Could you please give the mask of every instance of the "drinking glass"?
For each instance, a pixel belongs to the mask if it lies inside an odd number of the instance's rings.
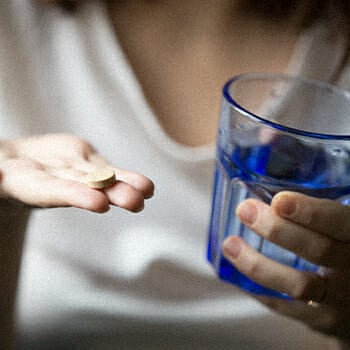
[[[229,235],[238,235],[260,253],[276,261],[300,270],[314,272],[318,270],[318,266],[264,239],[242,224],[235,214],[238,204],[248,198],[256,198],[268,204],[276,193],[285,190],[294,191],[317,197],[330,199],[339,201],[343,204],[349,204],[350,184],[350,93],[330,84],[310,79],[294,76],[258,73],[256,74],[244,74],[233,78],[223,87],[223,97],[217,141],[216,165],[213,189],[212,211],[209,229],[208,250],[208,258],[221,279],[237,285],[243,289],[252,293],[287,298],[288,295],[266,288],[254,282],[242,274],[222,256],[222,243]]]

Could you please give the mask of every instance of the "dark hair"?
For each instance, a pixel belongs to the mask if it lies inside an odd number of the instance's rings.
[[[293,14],[295,10],[301,6],[305,9],[304,14],[303,23],[306,27],[319,19],[327,19],[337,32],[350,37],[350,1],[344,0],[258,0],[241,0],[244,7],[252,12],[256,13],[275,20],[284,19]],[[47,2],[54,3],[69,11],[73,11],[77,9],[80,3],[88,0],[51,0]]]
[[[292,15],[297,11],[303,15],[302,22],[303,26],[308,26],[321,19],[323,20],[327,20],[338,33],[343,33],[343,35],[350,36],[350,2],[346,0],[262,0],[258,1],[254,0],[241,0],[241,6],[252,13],[255,13],[259,15],[276,20],[282,20],[287,18]]]
[[[323,20],[327,21],[334,34],[345,39],[346,46],[345,55],[337,73],[335,75],[334,80],[336,80],[350,57],[350,1],[346,0],[258,0],[241,0],[240,6],[254,14],[277,21],[282,21],[287,19],[298,11],[302,12],[301,25],[305,28],[319,20]],[[73,12],[77,10],[80,3],[87,0],[50,0],[49,2],[57,4],[69,12]],[[119,1],[117,0],[105,0],[108,1]]]
[[[337,26],[346,26],[347,31],[350,27],[350,2],[346,0],[258,0],[260,1],[252,0],[242,0],[242,4],[246,7],[266,16],[276,19],[288,16],[302,3],[306,10],[306,15],[305,20],[309,22],[309,23],[320,18],[326,18],[337,22]],[[51,0],[50,3],[55,3],[67,10],[72,11],[78,8],[79,3],[87,0]]]

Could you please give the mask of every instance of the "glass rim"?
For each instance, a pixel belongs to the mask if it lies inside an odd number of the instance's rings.
[[[324,87],[332,90],[339,94],[350,96],[350,91],[341,88],[326,82],[319,80],[296,75],[277,73],[243,73],[233,77],[227,81],[223,88],[223,95],[226,101],[236,110],[243,115],[256,122],[264,124],[277,130],[292,134],[298,135],[310,138],[329,140],[350,140],[350,134],[332,134],[313,132],[291,127],[272,121],[250,111],[237,102],[230,94],[230,88],[235,82],[245,80],[263,79],[278,80],[285,80],[283,81],[292,80],[297,81],[320,87]],[[349,116],[349,123],[350,121],[350,114]]]

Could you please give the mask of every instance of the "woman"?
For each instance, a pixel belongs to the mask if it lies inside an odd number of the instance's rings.
[[[263,236],[271,234],[270,221],[284,231],[292,221],[295,246],[309,246],[312,236],[323,242],[322,257],[311,257],[333,269],[325,277],[295,273],[286,279],[284,269],[271,269],[271,262],[263,260],[241,242],[229,240],[224,244],[224,253],[239,269],[262,284],[291,294],[296,300],[291,302],[265,298],[260,301],[288,318],[279,316],[232,286],[219,282],[204,259],[214,156],[214,144],[222,85],[231,76],[244,71],[290,72],[350,86],[347,67],[346,2],[289,2],[282,6],[280,2],[270,0],[259,7],[253,1],[170,1],[166,2],[108,1],[62,2],[64,12],[52,4],[16,0],[0,4],[2,50],[0,56],[3,91],[0,103],[2,123],[1,164],[1,286],[1,301],[6,312],[1,313],[3,348],[11,347],[11,322],[18,270],[22,262],[17,298],[18,310],[19,347],[25,349],[67,348],[72,349],[176,349],[260,349],[331,348],[348,342],[350,305],[347,226],[349,222],[348,207],[291,193],[282,194],[270,207],[254,202],[241,207],[241,219]],[[113,206],[137,212],[143,209],[144,201],[153,195],[153,184],[147,177],[116,168],[118,183],[103,191],[92,190],[84,184],[86,174],[95,166],[118,165],[147,175],[156,183],[157,194],[142,213],[132,215]],[[21,262],[23,233],[26,229],[26,238]],[[52,208],[48,210],[30,210],[37,207]]]

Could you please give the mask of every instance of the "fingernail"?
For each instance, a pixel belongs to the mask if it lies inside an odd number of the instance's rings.
[[[145,204],[144,206],[144,202],[140,207],[136,208],[134,208],[136,209],[132,211],[135,213],[138,213],[144,210]]]
[[[287,217],[292,216],[296,211],[296,205],[294,201],[289,198],[285,196],[279,196],[281,197],[277,197],[277,199],[275,203],[275,208],[279,214],[280,214]]]
[[[240,241],[237,239],[231,238],[226,240],[225,240],[222,247],[224,255],[233,259],[237,259],[239,257],[241,250],[242,246]]]
[[[251,203],[242,203],[238,206],[236,214],[238,214],[237,215],[243,223],[251,225],[252,224],[256,221],[258,213],[256,206]]]

